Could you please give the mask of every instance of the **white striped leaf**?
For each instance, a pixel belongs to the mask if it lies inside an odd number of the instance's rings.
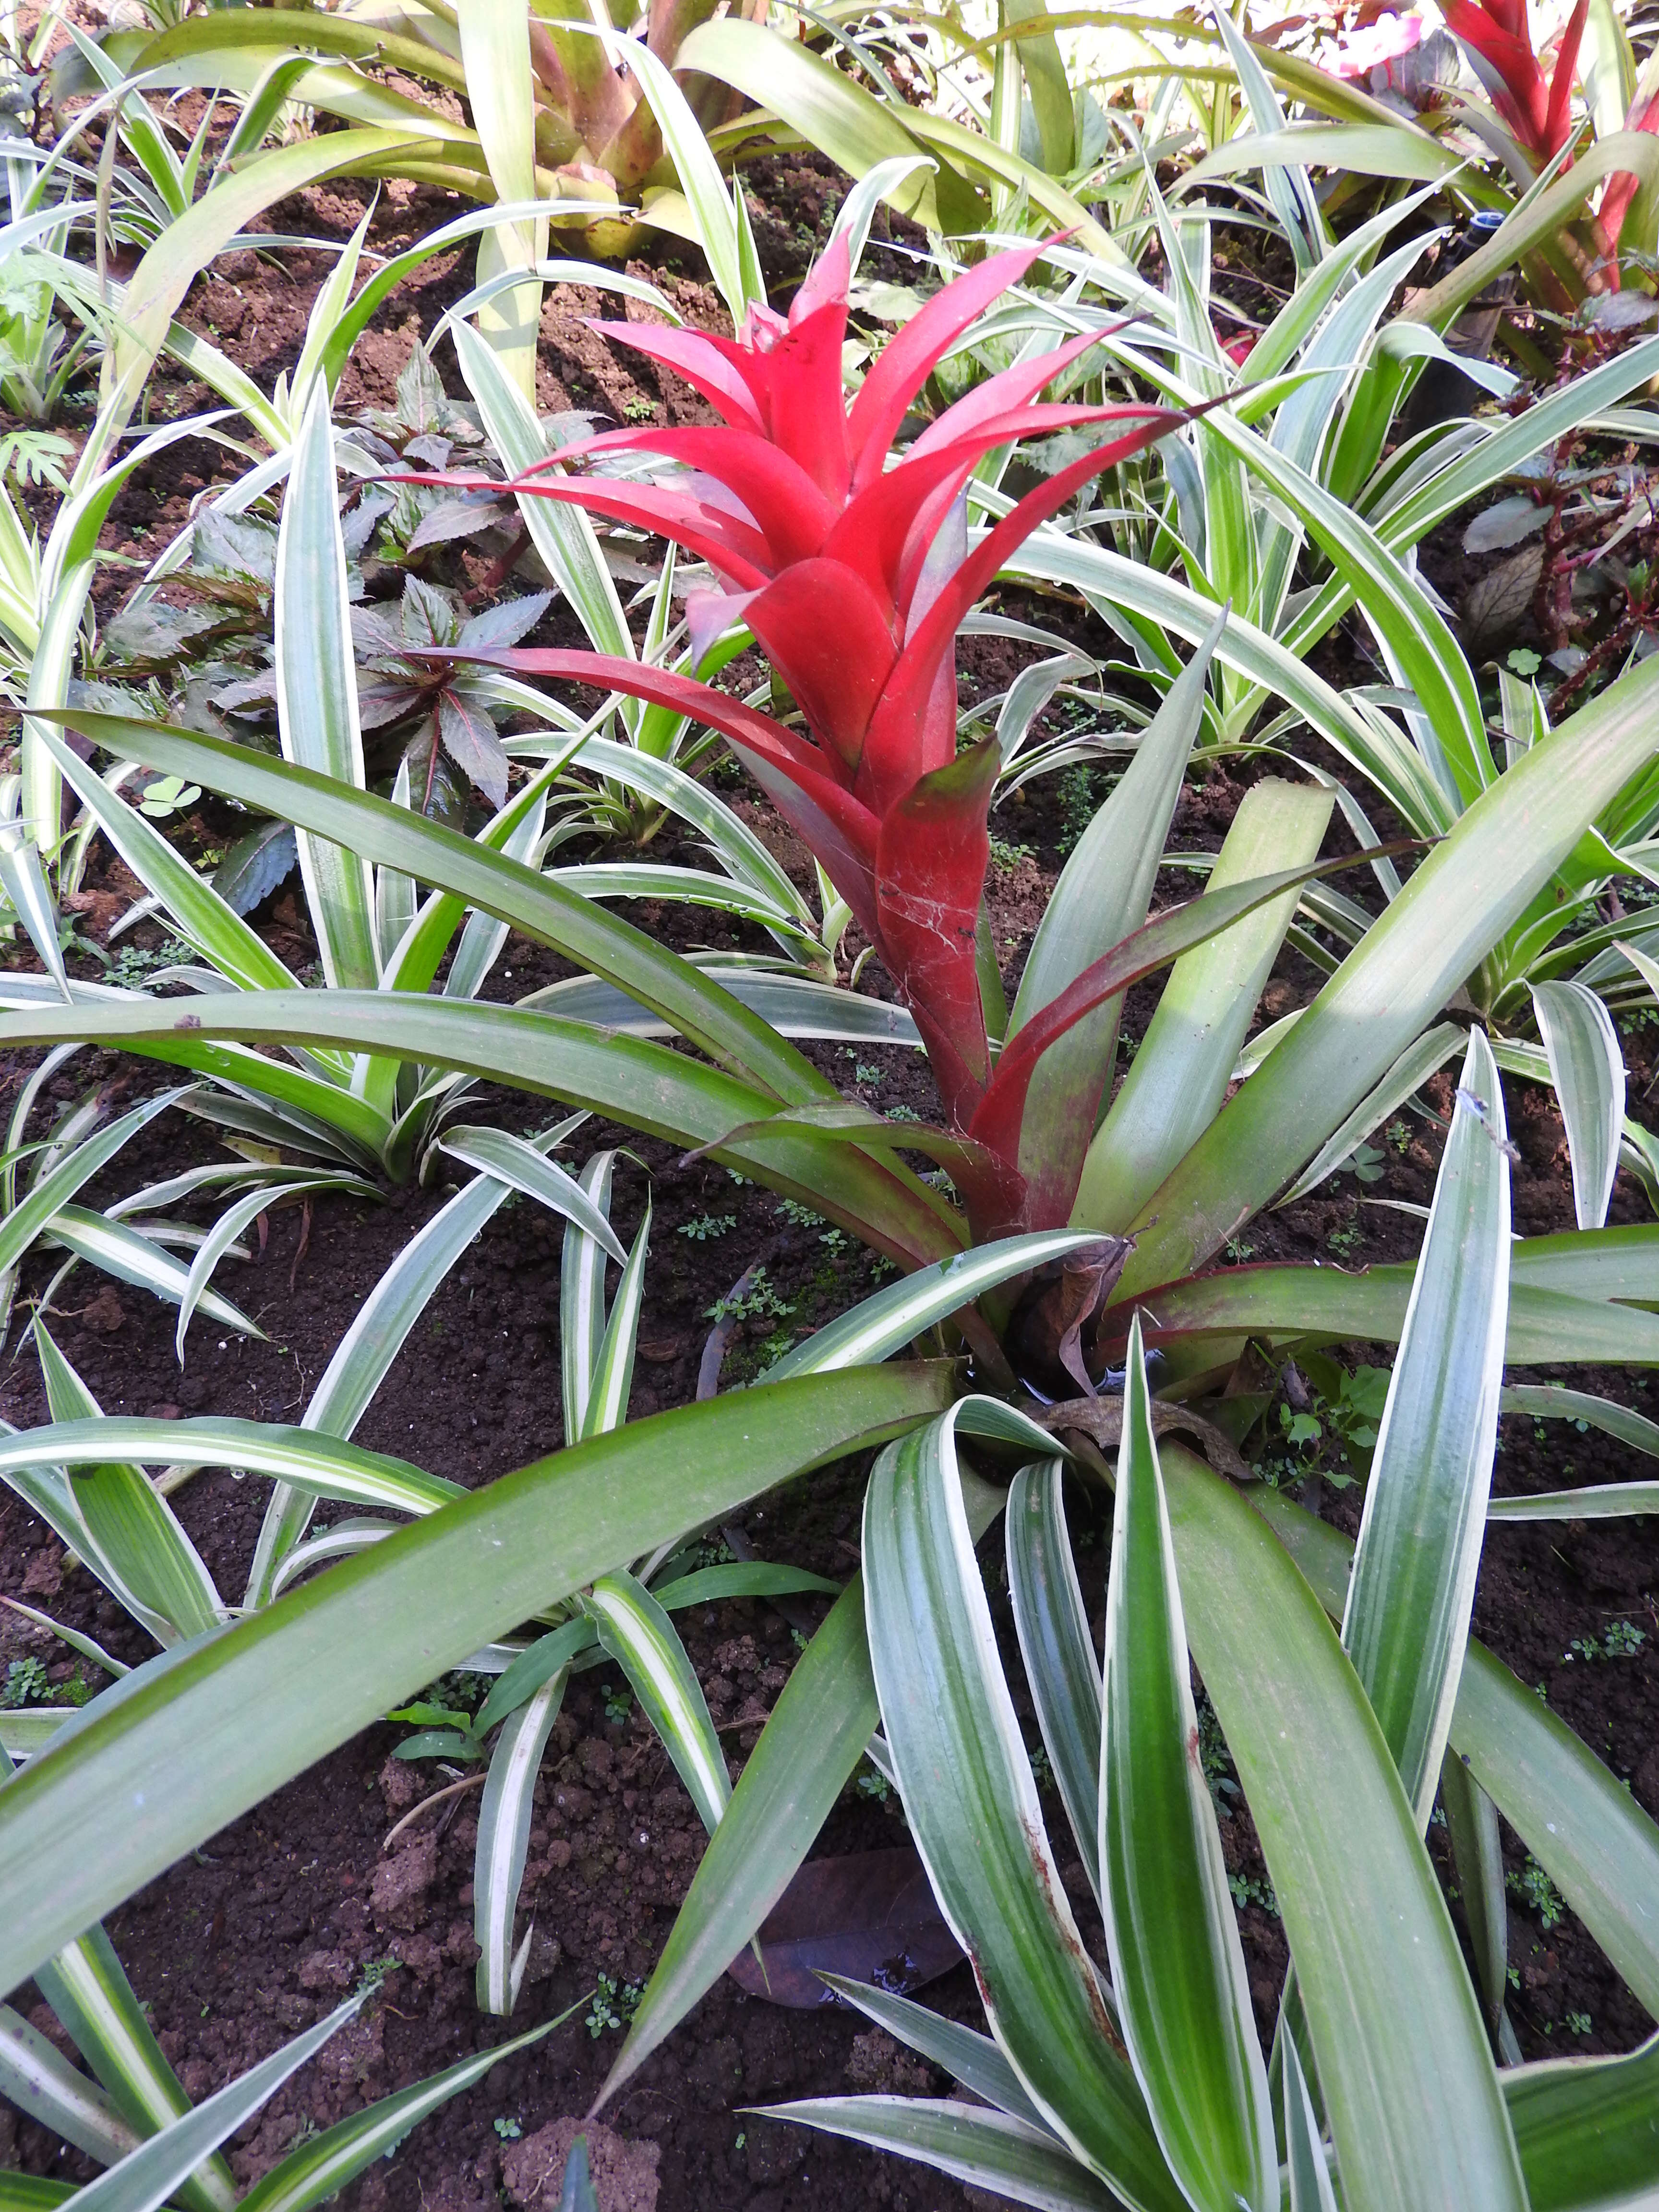
[[[189,1325],[221,1258],[246,1229],[274,1204],[272,1191],[263,1188],[232,1201],[204,1239],[191,1266],[182,1296],[175,1335],[175,1353],[180,1366],[184,1365],[185,1341]],[[298,1196],[325,1188],[362,1188],[360,1178],[337,1175],[311,1177],[283,1186],[283,1194]]]
[[[0,1790],[0,1853],[8,1869],[6,1914],[0,1917],[0,1990],[13,1987],[84,1928],[200,1842],[397,1704],[526,1620],[568,1601],[619,1558],[639,1557],[692,1527],[719,1522],[746,1499],[843,1454],[872,1447],[947,1403],[953,1380],[947,1363],[808,1378],[659,1415],[504,1475],[289,1593],[282,1602],[137,1670],[88,1706],[53,1748]],[[45,1430],[33,1447],[47,1461],[64,1458],[64,1431]],[[131,1456],[131,1436],[113,1446]]]
[[[811,2099],[785,2106],[753,2108],[759,2115],[804,2125],[920,2161],[992,2197],[1044,2212],[1123,2212],[1123,2200],[1073,2158],[1050,2134],[1021,2119],[967,2102],[887,2096]]]
[[[439,1141],[441,1150],[506,1184],[508,1188],[532,1196],[566,1219],[577,1224],[621,1266],[628,1257],[605,1215],[573,1176],[545,1159],[533,1146],[507,1132],[483,1127],[462,1127],[447,1129]]]
[[[219,1626],[226,1612],[210,1573],[172,1508],[138,1467],[111,1457],[69,1474],[70,1486],[92,1545],[88,1561],[95,1572],[105,1563],[112,1572],[112,1591],[167,1644]],[[103,1419],[100,1407],[38,1318],[34,1334],[52,1421],[98,1426]]]
[[[1567,1133],[1577,1222],[1580,1230],[1600,1230],[1604,1224],[1618,1166],[1626,1086],[1622,1047],[1605,1002],[1584,986],[1570,981],[1535,984],[1532,990],[1533,1005]]]
[[[1093,1231],[1056,1230],[1009,1237],[915,1272],[869,1297],[818,1330],[769,1369],[763,1379],[771,1382],[804,1373],[818,1373],[884,1359],[928,1328],[1014,1276],[1100,1240]]]
[[[1138,2081],[1114,2048],[1112,2023],[1060,1883],[1025,1748],[1004,1677],[975,1547],[955,1443],[960,1407],[883,1452],[866,1492],[863,1544],[870,1646],[890,1754],[911,1832],[945,1917],[973,1960],[988,2025],[1038,2110],[1073,2154],[1139,2212],[1176,2212],[1186,2201],[1165,2165]]]
[[[537,197],[534,84],[530,54],[530,11],[526,0],[472,0],[456,15],[469,106],[498,202],[512,205]],[[479,325],[529,404],[534,406],[542,287],[528,280],[511,288],[502,302],[479,313]],[[543,223],[518,222],[494,225],[481,234],[477,255],[481,282],[497,270],[528,270],[538,261]]]
[[[895,2036],[951,2074],[959,2083],[993,2106],[1051,2136],[1053,2132],[1031,2102],[1013,2070],[994,2040],[904,1997],[877,1987],[827,1973],[821,1978],[840,1995]]]
[[[1463,1043],[1465,1033],[1455,1023],[1440,1023],[1408,1047],[1370,1093],[1348,1115],[1277,1206],[1287,1206],[1318,1187],[1371,1133],[1394,1115],[1431,1075],[1437,1072]]]
[[[1288,2188],[1288,2212],[1338,2212],[1324,2147],[1293,2034],[1281,2037],[1283,2106]]]
[[[1053,1458],[1020,1469],[1009,1492],[1006,1527],[1008,1584],[1016,1630],[1042,1735],[1078,1849],[1097,1900],[1100,1896],[1098,1818],[1102,1718],[1101,1676],[1070,1547],[1063,1502],[1063,1462]]]
[[[1484,2008],[1498,2054],[1504,2057],[1503,2039],[1513,2049],[1515,2039],[1505,2014],[1509,1938],[1505,1875],[1497,1809],[1459,1755],[1449,1750],[1443,1762],[1440,1785],[1441,1802],[1452,1847],[1454,1864]]]
[[[176,1421],[104,1415],[16,1432],[0,1441],[0,1476],[19,1468],[61,1465],[74,1468],[101,1466],[114,1455],[139,1465],[184,1463],[245,1469],[288,1482],[318,1496],[423,1516],[466,1494],[460,1486],[424,1473],[410,1464],[297,1427],[214,1417],[192,1417]]]
[[[346,564],[338,514],[329,393],[321,379],[313,386],[294,448],[277,545],[274,609],[278,721],[283,757],[362,790],[365,776],[347,591]],[[296,833],[301,872],[326,983],[336,988],[374,988],[380,972],[372,871],[362,857],[300,829]]]
[[[605,1325],[605,1249],[573,1220],[562,1240],[560,1326],[563,1420],[567,1443],[580,1441],[590,1434],[588,1413]],[[607,1219],[616,1154],[614,1150],[602,1150],[586,1161],[577,1181],[598,1212]]]
[[[1215,1813],[1201,1763],[1181,1595],[1147,1390],[1138,1313],[1130,1328],[1106,1613],[1098,1819],[1102,1908],[1120,2022],[1163,2152],[1189,2203],[1202,2212],[1278,2212],[1279,2185],[1271,2102]]]
[[[632,635],[589,517],[579,507],[526,494],[519,495],[519,510],[536,551],[582,625],[594,650],[626,658],[636,658]],[[549,445],[535,413],[486,342],[464,323],[451,331],[458,362],[478,409],[489,441],[511,476],[521,477],[549,459]]]
[[[515,1957],[513,1948],[514,1925],[526,1857],[535,1784],[546,1742],[562,1701],[568,1671],[562,1667],[509,1716],[492,1749],[479,1816],[475,1855],[475,1940],[481,1949],[475,1981],[479,2009],[499,2015],[509,2014],[516,2002],[528,1953],[530,1930]]]
[[[202,2159],[240,2127],[362,2008],[362,1996],[349,2000],[322,2021],[161,2130],[76,2194],[84,2212],[157,2212]]]
[[[627,2041],[600,2094],[606,2100],[634,2074],[750,1942],[785,1891],[856,1767],[878,1717],[865,1631],[863,1586],[856,1575],[808,1644],[777,1699],[709,1844],[630,2025]]]
[[[575,2007],[505,2043],[471,2056],[411,2087],[379,2100],[304,2142],[262,2178],[241,2201],[237,2212],[304,2212],[334,2196],[375,2160],[390,2154],[417,2124],[441,2105],[481,2080],[501,2061],[533,2045],[569,2018]]]
[[[10,1267],[50,1221],[129,1139],[184,1094],[177,1088],[149,1099],[95,1133],[84,1138],[57,1166],[43,1176],[0,1222],[0,1269]]]
[[[1510,1267],[1510,1191],[1501,1087],[1489,1044],[1480,1030],[1472,1033],[1376,1447],[1342,1627],[1343,1642],[1365,1687],[1421,1823],[1426,1824],[1438,1779],[1466,1645],[1490,1487],[1504,1352]]]
[[[651,1208],[649,1202],[627,1260],[593,1363],[581,1434],[584,1438],[622,1426],[626,1419],[635,1357],[638,1327],[642,1308],[645,1265],[648,1252]],[[605,1255],[599,1253],[599,1266],[603,1270]]]
[[[1454,2204],[1462,2212],[1525,2212],[1525,2192],[1478,2005],[1416,1817],[1363,1687],[1298,1565],[1267,1528],[1251,1529],[1252,1509],[1236,1488],[1175,1442],[1159,1452],[1192,1654],[1218,1715],[1261,1844],[1291,1950],[1346,2212],[1412,2212]],[[1347,1548],[1332,1530],[1332,1554]]]
[[[123,1222],[72,1204],[59,1206],[44,1233],[46,1243],[59,1245],[114,1278],[148,1291],[168,1303],[181,1304],[188,1285],[189,1271],[155,1242],[156,1224],[148,1236]],[[216,1291],[205,1288],[198,1293],[198,1307],[204,1315],[240,1334],[264,1341],[265,1333],[238,1307]]]
[[[105,2166],[112,2164],[137,2145],[142,2137],[120,2115],[107,2095],[63,2057],[53,2045],[9,2006],[0,2007],[0,2093],[16,2108]]]
[[[732,1795],[725,1761],[704,1696],[678,1636],[662,1607],[632,1575],[620,1570],[595,1582],[583,1605],[597,1627],[601,1643],[623,1668],[643,1711],[660,1738],[711,1835],[715,1831]]]
[[[400,1251],[360,1308],[307,1402],[301,1425],[325,1435],[349,1439],[417,1320],[449,1271],[509,1194],[507,1182],[483,1174],[444,1206]],[[243,1602],[256,1608],[274,1595],[273,1577],[308,1524],[315,1492],[279,1483],[266,1508]],[[529,1142],[536,1151],[556,1145],[577,1123],[570,1118]]]

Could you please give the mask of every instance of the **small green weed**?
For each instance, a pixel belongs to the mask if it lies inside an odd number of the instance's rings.
[[[1327,1246],[1339,1259],[1346,1261],[1354,1256],[1363,1242],[1364,1232],[1358,1220],[1349,1220],[1333,1230],[1327,1237]]]
[[[1573,1639],[1563,1660],[1570,1664],[1575,1656],[1589,1662],[1610,1661],[1638,1656],[1646,1640],[1646,1632],[1626,1620],[1611,1623],[1601,1638],[1591,1636]]]
[[[32,1655],[9,1662],[3,1685],[0,1686],[0,1707],[13,1709],[33,1704],[45,1704],[51,1701],[51,1686],[46,1664],[39,1656]]]
[[[518,2140],[522,2136],[522,2125],[517,2118],[507,2117],[495,2117],[491,2124],[499,2139],[504,2142]]]
[[[1013,873],[1022,862],[1032,857],[1032,848],[1026,845],[1012,842],[993,836],[989,840],[989,854],[992,865],[1003,873]]]
[[[730,1214],[703,1214],[681,1224],[675,1233],[695,1243],[701,1243],[723,1237],[737,1226],[737,1216]]]
[[[1273,1917],[1279,1917],[1279,1910],[1272,1884],[1260,1878],[1235,1874],[1228,1877],[1228,1884],[1237,1908],[1255,1905]]]
[[[596,2040],[606,2032],[621,2032],[631,2021],[643,1993],[642,1984],[620,1983],[603,1972],[598,1976],[596,1988],[585,2023],[592,2038]]]
[[[611,1723],[619,1724],[627,1721],[633,1709],[634,1697],[631,1689],[624,1686],[619,1688],[607,1683],[600,1686],[606,1718]]]
[[[1562,1922],[1565,1909],[1564,1901],[1547,1872],[1529,1854],[1521,1872],[1509,1871],[1504,1878],[1506,1889],[1537,1914],[1542,1929],[1547,1933]]]
[[[730,1318],[743,1320],[763,1319],[784,1321],[793,1317],[794,1305],[783,1299],[771,1282],[764,1266],[755,1268],[748,1291],[736,1299],[722,1297],[705,1311],[703,1317],[716,1322]]]

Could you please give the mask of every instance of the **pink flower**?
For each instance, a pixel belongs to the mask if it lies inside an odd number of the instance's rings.
[[[1382,68],[1414,49],[1423,38],[1423,17],[1414,13],[1401,16],[1389,12],[1371,24],[1348,33],[1339,41],[1334,72],[1344,79],[1364,77],[1375,69]]]

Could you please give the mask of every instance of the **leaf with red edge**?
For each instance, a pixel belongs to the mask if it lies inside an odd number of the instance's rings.
[[[832,746],[860,801],[882,811],[866,778],[858,775],[866,728],[898,655],[890,611],[858,573],[836,560],[799,560],[744,603],[744,618],[786,681],[814,733]]]
[[[1407,844],[1263,876],[1208,893],[1161,913],[1085,969],[1069,987],[1032,1018],[1004,1048],[990,1085],[968,1126],[969,1135],[1000,1158],[1018,1162],[1021,1125],[1031,1076],[1042,1054],[1100,1003],[1138,982],[1286,890],[1356,864],[1356,860],[1408,848]],[[1060,1226],[1058,1221],[1023,1220],[1000,1224],[1004,1229]],[[987,1228],[975,1220],[975,1236],[983,1238]]]
[[[905,796],[883,813],[877,846],[877,907],[882,951],[920,1030],[948,1117],[957,1127],[965,1126],[989,1075],[989,1056],[975,956],[975,932],[989,851],[987,817],[1001,756],[992,736],[915,782]]]
[[[881,474],[889,449],[913,398],[945,353],[987,306],[1021,279],[1054,240],[1049,240],[991,257],[945,286],[892,337],[868,373],[849,413],[848,429],[856,489]]]
[[[979,384],[950,406],[913,441],[907,450],[908,458],[927,453],[973,431],[981,422],[1024,408],[1079,357],[1104,339],[1127,327],[1126,320],[1086,331],[1036,359],[1021,362]]]
[[[988,534],[959,567],[921,622],[914,625],[866,740],[868,750],[883,760],[913,757],[939,665],[951,647],[961,622],[1003,565],[1033,532],[1061,507],[1080,486],[1103,469],[1142,451],[1218,400],[1185,411],[1148,408],[1143,426],[1091,451],[1024,497]]]

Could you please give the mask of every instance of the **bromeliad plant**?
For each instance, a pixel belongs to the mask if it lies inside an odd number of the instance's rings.
[[[839,239],[796,296],[787,319],[754,307],[738,340],[611,325],[609,332],[683,374],[726,417],[725,428],[618,430],[562,449],[560,462],[646,449],[698,470],[718,490],[532,473],[517,489],[657,530],[708,562],[725,588],[691,601],[693,642],[707,647],[740,620],[766,651],[805,718],[806,736],[685,676],[610,656],[537,649],[489,656],[495,665],[620,690],[717,727],[811,849],[884,961],[921,1032],[951,1127],[976,1134],[980,1114],[994,1121],[990,1040],[1002,1026],[983,910],[988,810],[1001,756],[994,738],[958,751],[954,641],[962,620],[1015,549],[1094,474],[1156,441],[1181,418],[1144,404],[1064,407],[1036,403],[1036,394],[1092,343],[1092,335],[995,376],[938,419],[890,470],[887,452],[903,417],[935,365],[988,303],[1030,269],[1040,246],[994,258],[938,295],[885,349],[848,409],[841,395],[851,258]],[[964,542],[963,484],[988,452],[1016,438],[1095,424],[1116,432],[1029,494],[970,555]]]

